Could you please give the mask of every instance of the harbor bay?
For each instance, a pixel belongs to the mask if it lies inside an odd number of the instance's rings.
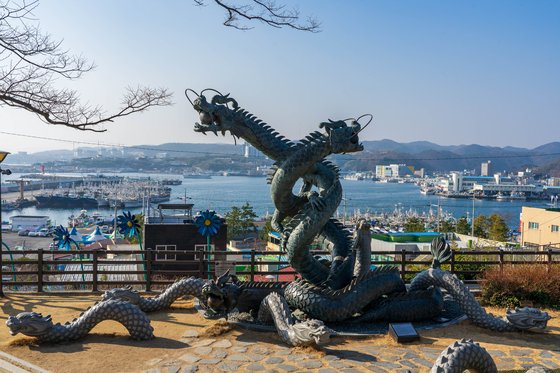
[[[546,207],[546,201],[528,201],[512,200],[508,201],[456,199],[420,194],[420,187],[414,184],[384,183],[376,183],[369,180],[341,180],[345,194],[337,212],[337,217],[342,220],[357,215],[374,218],[380,215],[396,212],[438,215],[438,205],[440,214],[459,218],[463,216],[472,218],[473,208],[475,215],[490,215],[496,213],[502,215],[512,231],[518,229],[521,210],[521,206]],[[208,179],[184,179],[181,185],[170,185],[171,191],[170,203],[192,203],[194,212],[209,209],[223,215],[230,210],[232,206],[239,206],[248,202],[261,218],[274,213],[274,207],[269,194],[269,188],[264,177],[220,176],[213,176]],[[50,217],[53,225],[66,225],[69,216],[79,214],[81,208],[41,208],[34,206],[2,213],[4,221],[15,215],[45,215]],[[174,179],[182,179],[182,175],[127,173],[118,175],[132,178],[149,177],[155,180]],[[89,213],[98,212],[102,215],[110,217],[114,214],[114,209],[109,207],[88,208]],[[151,203],[149,208],[148,205],[127,209],[135,213],[157,207],[157,203]],[[32,192],[26,192],[26,198],[32,198]],[[17,178],[21,175],[15,174],[11,178]],[[40,194],[40,190],[33,193]],[[120,208],[118,214],[124,209]]]

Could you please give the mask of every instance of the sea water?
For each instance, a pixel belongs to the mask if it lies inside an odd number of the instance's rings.
[[[414,184],[378,183],[366,180],[356,181],[342,179],[343,199],[336,214],[342,219],[343,214],[350,216],[356,213],[376,215],[383,213],[390,213],[396,210],[403,212],[412,211],[420,214],[427,213],[437,214],[438,206],[444,212],[448,212],[457,218],[468,215],[472,218],[473,206],[475,215],[489,215],[496,213],[501,214],[511,229],[518,229],[521,206],[546,207],[546,201],[506,201],[455,199],[421,194],[419,187]],[[164,179],[175,178],[184,180],[182,185],[171,186],[172,190],[170,203],[183,203],[186,197],[186,202],[194,204],[193,213],[206,209],[213,210],[223,215],[234,207],[249,203],[257,215],[264,217],[274,212],[274,207],[270,195],[270,187],[264,177],[216,176],[209,179],[183,179],[181,175],[128,173],[117,175],[132,177],[144,177],[149,176],[154,179]],[[56,226],[60,224],[66,225],[69,215],[79,215],[80,209],[43,209],[35,207],[1,213],[3,220],[8,220],[11,215],[48,215]],[[114,210],[109,208],[88,211],[88,213],[98,212],[107,217],[114,215]],[[141,212],[142,208],[130,209],[134,213]],[[30,199],[30,192],[26,192],[26,197]],[[116,214],[123,214],[120,209]],[[293,190],[297,192],[297,185]]]

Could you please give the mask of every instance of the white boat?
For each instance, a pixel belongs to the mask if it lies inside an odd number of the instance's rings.
[[[421,188],[420,193],[424,195],[434,195],[436,191],[434,188]]]

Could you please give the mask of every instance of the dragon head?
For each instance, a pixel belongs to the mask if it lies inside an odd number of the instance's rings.
[[[357,120],[352,120],[350,126],[344,120],[336,121],[329,120],[329,122],[324,122],[320,123],[320,128],[325,128],[330,142],[332,153],[349,153],[363,150],[363,145],[360,144],[358,134],[361,130],[361,126]]]
[[[22,312],[15,316],[10,316],[6,322],[6,324],[9,329],[9,333],[14,336],[20,333],[33,337],[39,337],[49,332],[53,325],[50,315],[43,317],[42,314],[34,312]]]
[[[314,319],[311,319],[296,323],[290,328],[293,335],[294,344],[298,346],[321,345],[328,343],[330,339],[331,331],[328,327],[326,327],[322,321]]]
[[[139,293],[135,291],[129,286],[122,288],[116,288],[108,290],[102,295],[102,301],[106,301],[112,299],[120,299],[132,304],[139,305],[141,297]]]
[[[200,123],[195,123],[194,131],[205,134],[208,132],[212,132],[217,135],[220,131],[224,136],[226,131],[231,131],[233,115],[234,111],[228,107],[228,103],[232,103],[233,109],[238,109],[237,101],[227,95],[223,95],[219,93],[212,98],[210,103],[203,94],[203,90],[191,103],[193,107],[199,114]]]
[[[510,324],[521,330],[541,331],[546,329],[548,320],[552,319],[547,312],[540,311],[539,309],[528,307],[524,307],[522,308],[516,307],[515,310],[507,310],[506,317]]]
[[[205,313],[207,317],[216,317],[225,316],[227,319],[227,314],[236,307],[239,296],[241,292],[240,288],[236,283],[236,276],[230,275],[228,271],[218,278],[215,282],[212,280],[203,285],[201,292],[206,299],[206,303],[210,312]]]

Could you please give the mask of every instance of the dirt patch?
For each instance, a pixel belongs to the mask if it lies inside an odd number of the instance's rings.
[[[234,328],[227,322],[222,320],[218,320],[215,324],[210,326],[202,331],[201,336],[204,337],[215,337],[223,335],[229,333]]]

